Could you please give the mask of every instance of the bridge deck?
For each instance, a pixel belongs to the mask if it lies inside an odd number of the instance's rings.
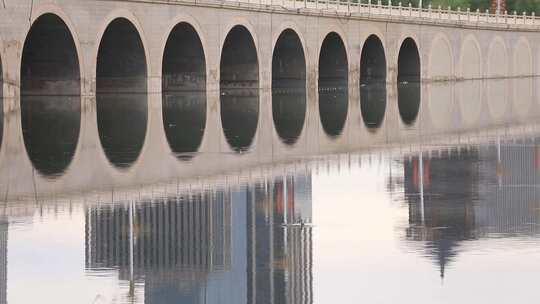
[[[513,30],[540,30],[540,17],[535,16],[534,12],[530,13],[522,12],[519,16],[516,12],[510,13],[492,14],[487,11],[485,12],[456,9],[439,7],[435,8],[421,8],[409,6],[402,6],[400,2],[390,6],[373,3],[360,3],[352,1],[318,0],[219,0],[122,0],[129,2],[138,2],[167,4],[190,5],[263,10],[268,10],[273,12],[325,16],[337,18],[355,18],[384,21],[392,21],[404,23],[436,24],[465,27],[506,29]]]

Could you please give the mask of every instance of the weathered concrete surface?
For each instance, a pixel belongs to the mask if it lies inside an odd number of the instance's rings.
[[[19,0],[7,2],[5,8],[0,8],[0,54],[4,84],[4,133],[0,156],[0,169],[9,179],[10,195],[77,191],[106,187],[123,187],[198,176],[203,172],[210,175],[281,161],[292,161],[300,155],[313,155],[360,150],[421,140],[425,136],[431,136],[472,132],[509,123],[534,120],[539,114],[537,81],[522,77],[540,74],[540,34],[531,30],[503,27],[475,27],[401,21],[397,20],[319,16],[315,13],[300,13],[265,7],[260,8],[165,4],[142,2],[82,0]],[[79,140],[72,162],[64,175],[55,179],[46,178],[34,169],[25,150],[19,101],[21,57],[26,36],[34,20],[47,13],[58,15],[66,24],[75,42],[82,80],[81,121]],[[141,37],[147,66],[149,95],[147,129],[141,154],[129,168],[121,170],[110,165],[101,145],[97,126],[96,93],[96,63],[101,38],[107,27],[115,18],[124,18],[130,21]],[[161,78],[164,49],[170,32],[180,22],[188,22],[198,33],[204,50],[208,93],[205,130],[198,154],[191,162],[180,162],[171,152],[163,129]],[[257,53],[260,91],[257,130],[249,153],[235,154],[224,137],[220,114],[220,54],[227,34],[235,25],[242,25],[251,33]],[[306,57],[307,101],[306,117],[302,134],[293,147],[286,145],[277,136],[272,120],[271,79],[273,48],[284,29],[292,29],[298,34]],[[319,55],[322,42],[330,32],[335,32],[343,39],[347,54],[349,85],[347,118],[340,136],[331,139],[324,132],[320,123],[317,88]],[[379,37],[384,47],[387,65],[387,106],[382,128],[375,132],[367,130],[362,121],[359,103],[360,57],[365,40],[373,33]],[[420,51],[421,75],[425,82],[421,92],[422,99],[420,115],[412,126],[406,125],[399,119],[396,88],[398,54],[401,44],[407,37],[414,39]],[[515,80],[461,81],[449,86],[431,80],[497,78],[515,76]]]
[[[316,12],[304,11],[289,11],[273,7],[244,5],[234,8],[230,3],[221,7],[217,5],[197,5],[127,1],[20,0],[7,2],[4,8],[0,8],[0,48],[5,96],[17,96],[20,82],[21,55],[26,37],[32,23],[45,13],[55,14],[65,22],[74,38],[80,65],[83,95],[92,96],[95,92],[97,54],[101,39],[108,25],[118,17],[129,19],[141,37],[147,62],[149,92],[160,92],[163,55],[166,42],[171,30],[180,22],[189,22],[201,38],[206,60],[208,89],[217,89],[219,84],[221,50],[227,33],[236,25],[242,25],[249,30],[254,40],[258,58],[260,87],[270,88],[272,51],[276,41],[283,30],[290,28],[299,35],[306,55],[309,87],[316,87],[318,56],[323,39],[331,31],[338,33],[344,41],[348,56],[350,85],[358,84],[360,57],[363,44],[369,35],[375,34],[383,41],[388,67],[387,78],[391,82],[396,80],[397,58],[401,42],[407,37],[413,38],[419,47],[422,67],[422,79],[435,80],[462,78],[526,76],[539,74],[540,33],[527,29],[489,26],[485,28],[460,25],[410,22],[410,20],[377,18],[317,16]]]

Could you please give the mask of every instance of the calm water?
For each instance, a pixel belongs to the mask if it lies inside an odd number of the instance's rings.
[[[360,303],[530,303],[535,300],[540,263],[540,129],[536,122],[540,106],[532,85],[537,79],[484,82],[401,86],[395,89],[379,85],[359,88],[362,99],[341,89],[323,89],[318,107],[303,90],[285,88],[272,92],[233,90],[216,99],[212,92],[162,95],[101,95],[94,101],[32,97],[21,101],[21,111],[2,115],[3,138],[0,155],[0,303]],[[332,114],[318,119],[319,107]],[[261,107],[251,101],[261,98]],[[222,127],[214,121],[221,115]]]

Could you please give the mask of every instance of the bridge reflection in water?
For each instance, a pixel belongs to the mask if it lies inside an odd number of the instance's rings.
[[[169,91],[159,94],[98,93],[95,100],[73,96],[22,96],[20,126],[17,111],[8,112],[4,120],[3,146],[8,146],[18,155],[8,156],[7,149],[0,150],[0,167],[17,167],[20,174],[17,182],[19,194],[32,195],[35,183],[42,193],[58,190],[58,186],[76,190],[92,185],[97,188],[110,184],[127,186],[202,175],[208,176],[249,166],[292,160],[298,157],[395,146],[405,142],[415,144],[446,136],[457,138],[468,136],[473,139],[480,130],[497,129],[534,122],[540,113],[533,84],[538,83],[538,78],[523,78],[423,83],[416,81],[414,71],[395,85],[385,84],[380,75],[364,78],[359,90],[353,90],[350,96],[332,75],[320,81],[318,105],[308,102],[306,88],[302,85],[305,75],[292,75],[293,79],[275,78],[273,91],[234,87],[221,89],[219,93],[197,89],[173,87],[175,81],[168,80]],[[250,85],[248,80],[239,82],[229,81],[228,86]],[[488,89],[496,86],[502,90],[496,95]],[[220,103],[219,111],[213,106]]]

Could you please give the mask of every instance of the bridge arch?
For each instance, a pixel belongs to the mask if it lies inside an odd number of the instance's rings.
[[[97,35],[97,48],[95,52],[96,64],[96,93],[105,91],[110,92],[147,92],[149,88],[149,79],[148,75],[151,75],[150,55],[148,51],[145,35],[139,21],[130,11],[122,10],[114,11],[106,17]],[[127,81],[118,87],[117,83],[107,83],[107,80],[113,80],[119,78],[123,78]]]
[[[361,53],[360,62],[360,103],[361,113],[365,126],[370,129],[377,128],[381,125],[385,117],[386,103],[386,90],[387,64],[385,48],[384,44],[377,34],[370,34],[364,42]]]
[[[336,32],[333,31],[326,34],[319,49],[318,78],[319,114],[322,126],[326,134],[331,137],[336,137],[340,135],[344,129],[348,114],[348,78],[349,70],[348,65],[349,59],[346,44],[342,37]]]
[[[210,69],[208,63],[210,59],[208,55],[207,51],[209,47],[205,32],[200,24],[196,19],[189,15],[185,14],[180,14],[175,17],[172,22],[169,23],[166,30],[160,40],[160,50],[162,51],[161,58],[163,58],[165,53],[166,46],[170,39],[171,35],[176,27],[181,24],[187,24],[192,27],[194,31],[197,35],[200,41],[204,54],[204,58],[206,65],[206,70],[205,72],[208,76]],[[160,60],[158,68],[159,76],[162,77],[163,68],[163,60]],[[208,84],[208,78],[207,80],[207,86]]]
[[[531,76],[533,75],[533,67],[532,50],[529,43],[528,39],[522,36],[514,46],[513,55],[513,71],[512,76],[516,77]]]
[[[55,178],[61,176],[70,165],[78,149],[79,136],[81,125],[81,84],[82,72],[80,54],[74,34],[64,19],[55,13],[44,12],[34,18],[31,26],[25,37],[20,66],[20,86],[21,126],[25,148],[28,156],[34,168],[42,175],[48,178]]]
[[[474,34],[468,34],[464,39],[461,46],[460,53],[459,78],[464,79],[478,79],[482,78],[483,74],[483,61],[480,44]]]
[[[507,46],[504,40],[499,36],[494,36],[489,45],[488,51],[487,70],[486,72],[487,78],[493,78],[487,81],[486,94],[486,99],[490,115],[494,121],[498,121],[503,118],[507,111],[508,105],[509,85],[505,79],[495,79],[507,77],[510,75],[509,70],[509,66]]]
[[[228,31],[221,45],[220,68],[220,103],[221,123],[225,137],[230,147],[237,152],[247,151],[251,146],[258,128],[260,103],[259,99],[260,77],[259,59],[256,39],[248,27],[243,23],[231,26]]]
[[[142,153],[148,130],[148,99],[149,73],[148,54],[145,47],[143,35],[135,18],[127,13],[120,16],[115,14],[108,18],[109,22],[100,36],[96,67],[96,109],[98,132],[102,148],[109,162],[116,168],[125,170],[132,167]]]
[[[258,43],[259,40],[254,26],[251,22],[244,18],[238,17],[239,18],[234,18],[224,27],[222,29],[220,33],[219,55],[220,62],[223,57],[224,53],[225,45],[230,34],[233,29],[238,28],[243,28],[250,37],[251,39],[251,43],[250,48],[253,47],[257,56],[256,62],[258,67],[261,65],[259,55],[260,52]],[[262,76],[259,68],[258,71],[257,78],[260,80]],[[220,64],[220,77],[219,81],[221,82],[221,61]],[[260,81],[259,81],[258,85],[260,88]]]
[[[483,59],[480,45],[474,34],[469,34],[464,38],[461,46],[460,55],[459,78],[465,80],[456,84],[456,94],[458,98],[458,102],[461,115],[464,124],[469,125],[475,124],[480,117],[483,103],[482,99],[483,97],[482,93],[483,83],[482,79],[484,74],[483,63]]]
[[[401,42],[399,46],[398,59],[397,65],[398,69],[397,76],[398,98],[398,109],[402,122],[407,125],[411,125],[415,122],[419,112],[421,104],[421,61],[419,48],[415,39],[411,37],[406,37]]]
[[[488,78],[500,78],[509,76],[508,59],[508,53],[506,44],[504,40],[499,36],[495,36],[490,43],[488,50],[487,75]]]
[[[300,136],[304,127],[307,110],[306,88],[307,86],[306,78],[307,72],[307,67],[304,44],[296,31],[291,28],[285,28],[280,34],[274,44],[272,59],[272,112],[275,130],[282,141],[287,144],[294,144]]]
[[[191,155],[199,149],[205,132],[207,108],[207,97],[206,93],[207,81],[207,63],[203,43],[196,28],[189,23],[183,21],[172,27],[163,50],[162,64],[162,112],[165,134],[171,151],[181,159],[189,159]]]
[[[76,53],[76,57],[78,62],[79,76],[79,81],[84,80],[86,63],[85,63],[81,45],[77,29],[67,13],[58,5],[50,3],[34,6],[31,18],[31,25],[35,24],[36,21],[45,15],[53,15],[62,21],[63,25],[67,30],[73,42]],[[27,42],[26,41],[32,29],[32,26],[30,26],[27,31],[23,33],[24,36],[19,40]],[[80,82],[80,93],[84,93],[83,88],[84,83]],[[21,55],[20,67],[22,68],[23,60]],[[19,74],[19,81],[22,81],[22,74]]]
[[[429,54],[428,77],[431,80],[450,80],[455,78],[454,67],[454,55],[452,49],[451,44],[447,36],[443,33],[439,33],[432,39]]]

